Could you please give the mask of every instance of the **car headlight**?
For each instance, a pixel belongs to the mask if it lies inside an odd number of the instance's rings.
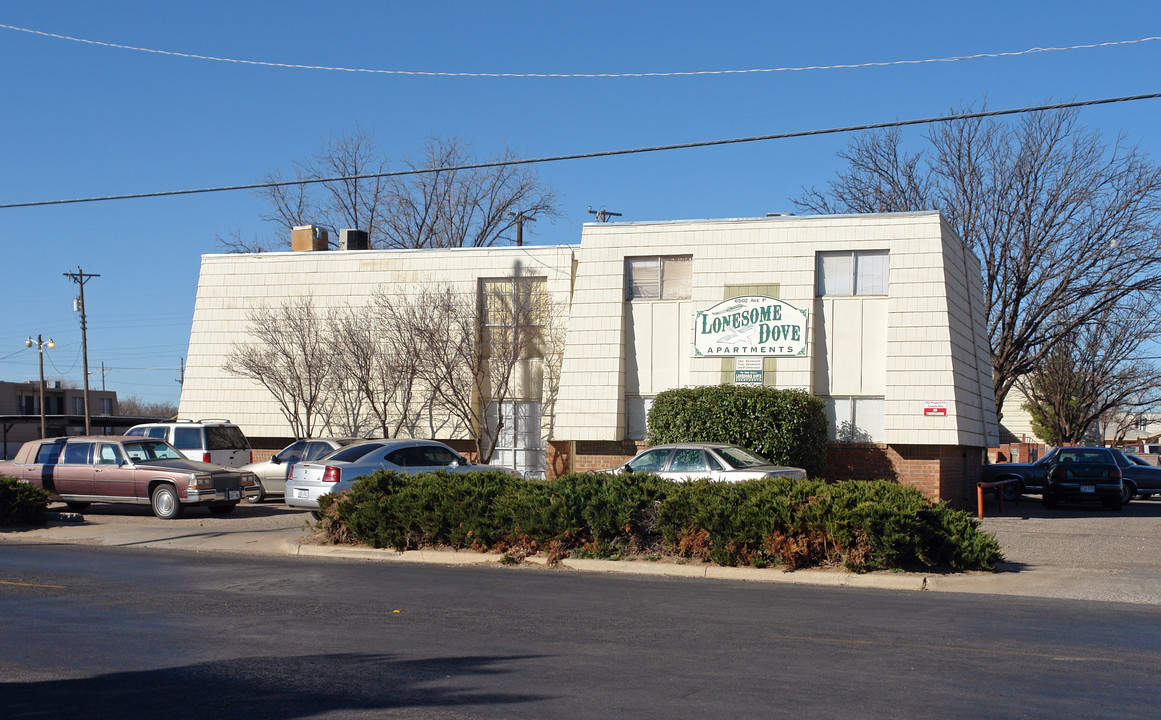
[[[188,480],[188,485],[189,489],[197,490],[210,489],[213,487],[212,476],[208,474],[190,473]]]
[[[244,487],[250,487],[256,485],[258,481],[256,475],[252,473],[241,473],[241,485]]]

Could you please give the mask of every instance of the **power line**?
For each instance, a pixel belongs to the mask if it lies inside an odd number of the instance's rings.
[[[1003,116],[1043,111],[1087,107],[1161,98],[1161,92],[1137,95],[997,110],[972,112],[926,118],[857,125],[831,128],[636,148],[561,155],[537,158],[502,160],[442,167],[413,169],[379,173],[233,185],[204,188],[29,202],[0,204],[0,210],[20,208],[177,196],[350,181],[535,164],[628,155],[827,135]]]
[[[525,73],[418,71],[339,67],[239,59],[149,48],[87,39],[3,24],[0,28],[61,40],[116,49],[190,59],[275,68],[406,76],[486,78],[606,79],[654,77],[679,77],[812,71],[958,62],[979,59],[1011,57],[1042,53],[1089,49],[1136,44],[1161,40],[1158,36],[1135,39],[1059,47],[1035,47],[1017,51],[996,52],[934,58],[810,66],[690,71],[607,73]]]

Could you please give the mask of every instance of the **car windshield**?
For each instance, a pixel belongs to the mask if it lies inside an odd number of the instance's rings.
[[[770,461],[748,450],[738,447],[725,447],[716,449],[717,454],[721,456],[733,469],[741,469],[760,466],[771,465]]]
[[[348,446],[323,457],[319,460],[346,462],[353,462],[378,449],[384,447],[384,443],[363,443],[360,444]]]
[[[177,460],[185,458],[181,453],[168,444],[162,441],[143,441],[139,442],[128,442],[123,445],[126,455],[131,461],[138,463],[166,460]]]

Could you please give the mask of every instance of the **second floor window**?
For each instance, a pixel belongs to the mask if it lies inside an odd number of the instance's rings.
[[[514,351],[516,358],[543,357],[543,341],[548,309],[548,300],[546,278],[540,277],[479,279],[481,317],[484,337],[483,350],[489,356],[507,356]]]
[[[820,252],[817,256],[817,282],[816,297],[841,296],[888,295],[888,251],[882,251],[860,251]]]
[[[628,300],[666,300],[689,299],[691,295],[692,273],[692,256],[688,255],[670,256],[625,257],[625,277],[626,295]]]

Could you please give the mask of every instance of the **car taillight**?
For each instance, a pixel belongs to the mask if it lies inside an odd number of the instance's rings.
[[[1110,480],[1118,481],[1122,480],[1122,472],[1119,467],[1110,470],[1109,475]]]
[[[209,463],[211,462],[211,456],[209,452],[204,452],[203,455],[202,462]]]
[[[333,466],[326,466],[322,478],[322,482],[339,482],[341,478],[341,472],[340,468]]]

